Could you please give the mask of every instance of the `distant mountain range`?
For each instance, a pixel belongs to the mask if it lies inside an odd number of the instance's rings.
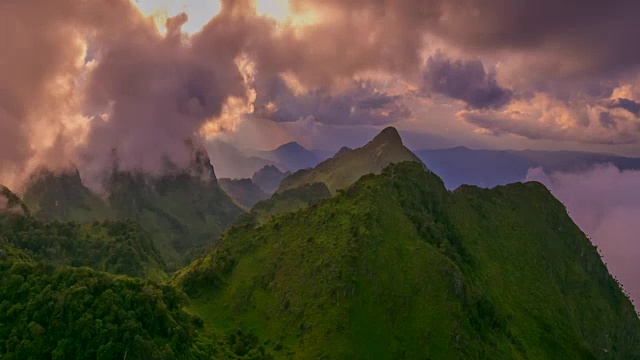
[[[635,169],[640,169],[640,158],[631,158],[612,155],[572,151],[542,151],[526,150],[522,151],[510,150],[475,150],[464,147],[454,147],[456,148],[416,151],[418,156],[430,169],[439,174],[449,189],[454,189],[463,184],[477,185],[483,187],[492,187],[525,180],[529,168],[541,167],[548,173],[559,171],[564,172],[577,172],[587,170],[595,165],[610,163],[622,170]]]
[[[218,140],[214,140],[207,143],[207,150],[211,156],[211,160],[219,177],[237,179],[246,178],[250,178],[258,171],[266,166],[276,166],[281,172],[294,172],[298,170],[313,167],[330,156],[326,151],[312,151],[307,149],[295,142],[291,142],[269,151],[262,151],[249,149],[243,151],[228,143]]]
[[[477,150],[461,146],[452,148],[419,150],[414,152],[422,162],[435,172],[440,175],[449,189],[454,189],[463,184],[477,185],[483,187],[494,187],[524,180],[530,168],[541,167],[548,173],[557,171],[564,172],[576,172],[587,170],[595,165],[610,163],[622,170],[640,169],[640,159],[613,155],[573,151],[507,150]],[[275,167],[281,172],[295,172],[299,170],[312,168],[329,157],[327,151],[311,151],[294,142],[285,144],[271,151],[246,150],[241,152],[230,144],[219,141],[209,143],[212,162],[221,178],[249,178],[266,166]],[[340,155],[352,150],[344,146],[335,155]],[[272,193],[271,188],[263,189],[268,193]]]

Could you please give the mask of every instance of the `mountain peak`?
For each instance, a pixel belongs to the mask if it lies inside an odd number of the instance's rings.
[[[392,144],[403,145],[403,143],[399,133],[394,127],[387,127],[380,132],[370,143],[385,144]]]
[[[302,151],[306,151],[308,150],[298,143],[294,141],[287,143],[282,145],[275,149],[275,151],[280,150],[285,150],[283,149],[289,150]]]
[[[337,157],[352,151],[352,149],[348,147],[344,146],[333,156],[336,157]]]

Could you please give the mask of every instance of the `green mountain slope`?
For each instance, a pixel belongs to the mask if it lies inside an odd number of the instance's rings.
[[[363,147],[348,151],[342,150],[336,156],[321,163],[312,169],[301,170],[282,180],[278,193],[307,184],[318,182],[325,183],[333,194],[337,190],[353,184],[362,176],[370,173],[379,174],[388,164],[409,161],[421,162],[413,153],[404,146],[396,128],[389,127],[384,130],[370,142]]]
[[[21,215],[30,215],[30,210],[18,196],[6,187],[0,184],[0,214],[5,213],[9,213]]]
[[[313,359],[514,358],[640,358],[640,322],[632,306],[610,275],[590,242],[567,215],[565,208],[539,183],[516,184],[487,191],[468,187],[449,193],[439,178],[419,164],[407,162],[387,167],[380,176],[369,175],[331,199],[324,200],[301,211],[277,217],[259,228],[250,223],[229,229],[215,250],[175,275],[174,281],[192,296],[192,309],[200,313],[209,328],[223,330],[239,326],[251,328],[279,358]]]
[[[243,212],[219,186],[206,154],[200,153],[196,162],[186,171],[154,178],[144,174],[125,172],[114,172],[107,185],[109,195],[108,202],[118,218],[134,220],[150,233],[157,247],[170,270],[174,270],[187,263],[191,253],[201,254],[201,248],[212,247],[225,228],[236,220]]]
[[[24,194],[24,201],[31,210],[34,216],[45,221],[67,221],[88,222],[113,218],[113,214],[104,200],[83,185],[78,170],[55,173],[42,169],[32,175]]]
[[[109,220],[133,220],[149,233],[163,260],[172,271],[188,263],[192,257],[201,254],[203,248],[212,247],[225,228],[236,220],[243,212],[219,186],[207,154],[202,151],[196,151],[192,165],[184,170],[170,172],[163,176],[156,176],[134,172],[114,170],[104,184],[107,195],[105,201],[100,197],[84,186],[77,171],[70,173],[53,173],[46,171],[41,171],[34,175],[25,193],[25,201],[36,218],[45,221],[74,221],[80,223]]]
[[[225,179],[218,179],[219,186],[240,206],[245,209],[250,209],[258,202],[269,198],[269,195],[266,193],[250,179]]]
[[[321,200],[331,197],[331,194],[325,183],[319,183],[308,184],[279,193],[274,194],[270,199],[258,202],[251,210],[251,215],[254,216],[259,223],[264,223],[274,216],[300,210]]]

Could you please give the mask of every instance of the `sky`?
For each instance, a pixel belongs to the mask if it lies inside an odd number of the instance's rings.
[[[184,141],[224,138],[244,147],[267,149],[295,139],[310,148],[332,150],[344,145],[353,146],[384,126],[393,125],[407,135],[412,149],[464,145],[477,148],[573,149],[640,156],[640,32],[635,15],[640,9],[638,1],[466,0],[288,0],[117,0],[85,1],[7,0],[0,2],[0,64],[0,180],[14,184],[38,166],[63,167],[75,164],[86,174],[98,173],[118,162],[121,167],[160,172],[167,160],[180,165],[191,158]]]

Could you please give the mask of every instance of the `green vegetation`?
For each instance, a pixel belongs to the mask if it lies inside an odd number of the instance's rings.
[[[237,204],[244,209],[249,210],[258,202],[269,198],[269,195],[266,193],[250,179],[219,179],[218,181],[220,186],[235,202]]]
[[[11,261],[0,255],[0,357],[4,359],[171,359],[273,359],[259,343],[258,338],[251,332],[239,330],[220,335],[206,332],[200,317],[188,313],[183,306],[187,298],[173,287],[121,276],[117,277],[85,268],[56,267],[25,261]]]
[[[0,243],[7,243],[16,249],[20,249],[31,258],[37,261],[42,261],[57,265],[68,265],[76,267],[86,266],[97,270],[109,272],[115,274],[122,274],[140,278],[149,278],[157,280],[166,279],[165,266],[147,233],[142,230],[137,224],[131,221],[117,222],[111,221],[82,224],[71,222],[64,223],[55,221],[47,223],[42,222],[30,217],[10,215],[0,215]]]
[[[321,163],[312,169],[301,170],[285,178],[280,184],[279,193],[307,184],[318,182],[325,183],[333,194],[338,190],[355,183],[361,177],[370,173],[379,174],[388,164],[409,161],[421,162],[413,153],[404,146],[396,128],[389,127],[385,129],[370,142],[363,147],[353,150],[341,150],[336,156]]]
[[[200,174],[181,173],[177,175],[168,175],[153,180],[142,175],[119,171],[112,176],[109,186],[109,203],[120,218],[134,220],[150,233],[159,251],[170,270],[175,270],[188,261],[190,252],[201,247],[212,247],[224,229],[242,214],[242,210],[235,205],[231,199],[218,185],[215,178],[208,178]]]
[[[207,156],[203,153],[197,153],[195,161],[188,169],[163,176],[159,176],[115,170],[103,185],[108,196],[104,200],[82,184],[78,171],[54,173],[42,170],[32,177],[25,193],[25,201],[35,217],[44,221],[73,221],[84,224],[96,221],[115,220],[133,220],[150,234],[152,241],[169,270],[176,270],[201,254],[203,249],[211,249],[227,226],[235,221],[243,212],[218,185]]]
[[[33,174],[24,195],[24,200],[34,216],[44,221],[73,221],[85,223],[100,220],[113,219],[114,215],[106,202],[83,185],[77,170],[54,173],[43,169]]]
[[[173,288],[123,277],[114,277],[85,268],[57,268],[46,265],[27,262],[9,262],[0,260],[0,300],[0,357],[7,359],[45,358],[58,359],[112,359],[124,357],[158,359],[177,358],[177,354],[191,350],[196,338],[195,318],[179,308],[183,300]]]
[[[170,285],[120,275],[116,276],[81,266],[89,266],[118,273],[133,274],[158,279],[167,277],[155,264],[159,259],[146,235],[133,222],[111,222],[86,225],[54,222],[45,224],[34,219],[13,214],[5,214],[0,216],[0,358],[5,359],[209,359],[273,359],[253,332],[237,328],[223,333],[214,332],[203,328],[203,319],[184,310],[187,297]],[[157,272],[149,272],[151,263]]]
[[[306,184],[300,187],[288,190],[281,193],[274,194],[271,199],[258,202],[251,211],[251,215],[255,217],[259,223],[264,223],[274,216],[297,211],[305,208],[323,199],[331,197],[331,193],[325,184],[321,183],[314,183],[312,184]]]
[[[294,213],[279,216],[258,227],[251,223],[235,226],[224,235],[220,246],[175,275],[173,281],[193,297],[191,308],[203,316],[207,326],[221,331],[239,326],[249,328],[266,341],[276,357],[308,359],[361,358],[640,358],[640,322],[632,306],[608,272],[591,243],[568,216],[564,208],[542,185],[536,183],[518,184],[488,190],[466,187],[450,194],[439,178],[419,164],[407,162],[387,167],[380,176],[368,175],[336,196]]]
[[[606,269],[593,245],[567,215],[566,209],[539,183],[519,183],[488,190],[464,185],[449,193],[441,180],[405,149],[395,129],[387,129],[366,146],[357,150],[342,149],[334,158],[307,172],[294,174],[272,198],[260,202],[224,233],[214,248],[166,281],[167,271],[214,244],[213,238],[241,213],[217,183],[210,164],[202,158],[186,171],[157,178],[118,170],[110,177],[106,210],[86,196],[78,177],[52,177],[30,191],[39,217],[54,220],[45,222],[29,216],[29,209],[9,190],[0,186],[0,350],[2,359],[46,358],[131,359],[448,359],[471,358],[506,359],[640,359],[640,321],[631,303]],[[95,215],[126,220],[87,221]],[[60,202],[57,191],[78,193]],[[65,222],[57,221],[58,216],[85,220]],[[409,160],[382,167],[403,158]]]

